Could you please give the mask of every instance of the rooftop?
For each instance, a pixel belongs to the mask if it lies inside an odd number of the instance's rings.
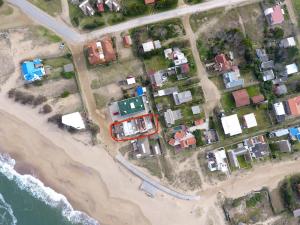
[[[243,116],[245,123],[246,127],[249,128],[256,127],[257,125],[257,123],[256,118],[254,113],[249,113],[251,114],[247,114]]]
[[[219,70],[223,72],[225,72],[231,69],[232,65],[232,62],[228,60],[227,59],[225,55],[226,54],[218,54],[215,58],[215,62],[217,63],[218,67]]]
[[[232,136],[243,133],[242,132],[242,131],[239,120],[237,114],[232,114],[234,115],[226,116],[221,118],[221,122],[223,127],[224,132],[227,136],[228,135]]]
[[[62,116],[62,122],[63,124],[74,128],[79,130],[84,129],[85,129],[85,125],[81,115],[79,112],[74,112],[76,113],[67,114]]]
[[[137,113],[141,111],[145,110],[144,102],[142,96],[138,96],[133,98],[125,99],[123,100],[118,102],[118,105],[121,116]]]
[[[295,116],[299,116],[300,114],[300,96],[299,96],[292,98],[288,99],[288,104],[290,112],[291,115]]]
[[[263,95],[255,95],[257,96],[253,96],[251,99],[253,104],[256,104],[264,101],[265,99]]]
[[[27,61],[23,62],[21,67],[22,73],[23,75],[25,80],[31,82],[36,81],[34,80],[39,80],[45,75],[45,71],[41,60],[39,59],[35,59],[32,61]]]
[[[237,91],[232,92],[232,94],[236,104],[236,107],[240,107],[245,106],[250,104],[250,99],[248,93],[246,89],[242,89]]]

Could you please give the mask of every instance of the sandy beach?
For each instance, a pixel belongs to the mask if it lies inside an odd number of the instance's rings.
[[[93,147],[72,138],[70,134],[57,128],[53,125],[46,122],[46,118],[35,112],[29,107],[25,107],[17,104],[8,99],[3,93],[0,98],[0,145],[2,150],[10,154],[17,162],[16,168],[22,173],[26,173],[30,172],[56,191],[65,195],[74,207],[74,208],[85,212],[98,220],[103,224],[113,224],[117,225],[128,224],[183,224],[188,220],[192,224],[197,224],[198,215],[191,216],[191,212],[198,207],[199,202],[189,202],[181,201],[165,196],[159,196],[155,199],[149,198],[142,192],[138,190],[140,184],[140,180],[129,173],[113,160],[109,154],[99,145]]]

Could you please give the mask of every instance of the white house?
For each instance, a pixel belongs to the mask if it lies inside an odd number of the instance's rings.
[[[67,126],[72,127],[79,130],[84,129],[85,129],[85,125],[81,115],[79,112],[74,112],[76,113],[67,114],[62,116],[62,123]]]
[[[226,135],[233,136],[239,134],[243,133],[242,132],[241,126],[238,118],[237,114],[232,114],[234,115],[226,116],[225,116],[221,118],[221,122],[223,127],[224,132]]]
[[[292,47],[296,46],[296,42],[294,37],[288,37],[290,38],[286,38],[280,41],[280,47],[286,48],[291,47]]]
[[[286,75],[290,75],[298,72],[299,71],[297,66],[294,62],[293,64],[286,65],[286,69],[285,67],[286,71]]]
[[[251,114],[247,114],[243,116],[243,118],[245,122],[245,126],[248,128],[256,127],[257,125],[257,123],[256,118],[254,113],[249,113]]]

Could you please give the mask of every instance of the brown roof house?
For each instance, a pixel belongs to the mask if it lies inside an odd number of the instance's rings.
[[[255,95],[257,96],[253,96],[251,99],[252,103],[254,104],[258,104],[264,101],[265,99],[263,95]]]
[[[87,46],[88,56],[89,63],[92,65],[101,64],[105,64],[116,60],[116,55],[115,51],[113,47],[112,39],[110,37],[106,37],[100,41],[96,41],[92,42]]]
[[[240,107],[249,105],[250,103],[250,99],[248,93],[246,89],[242,89],[237,91],[232,92],[232,94],[236,104],[236,107]]]

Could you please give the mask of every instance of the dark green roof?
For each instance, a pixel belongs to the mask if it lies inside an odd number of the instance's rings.
[[[130,99],[125,99],[121,101],[118,102],[118,105],[121,116],[123,116],[140,112],[141,111],[145,110],[145,108],[142,96],[137,96],[139,97],[128,98]]]

